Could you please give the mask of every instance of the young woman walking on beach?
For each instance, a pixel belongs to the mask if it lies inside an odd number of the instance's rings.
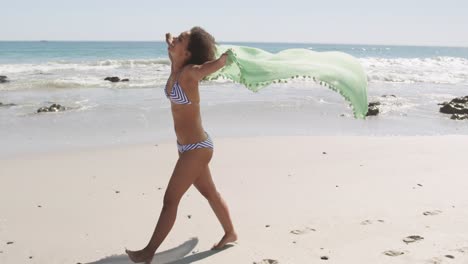
[[[188,189],[193,184],[202,195],[206,198],[221,224],[225,233],[219,242],[213,246],[213,249],[220,249],[228,243],[238,240],[233,226],[227,205],[221,196],[217,191],[212,179],[208,165],[213,155],[213,143],[209,135],[203,130],[200,110],[199,81],[208,75],[224,67],[228,54],[224,54],[219,58],[215,60],[215,41],[213,37],[200,27],[195,27],[173,38],[168,32],[165,37],[168,45],[168,52],[171,62],[171,72],[164,91],[166,96],[171,102],[171,107],[177,139],[177,145],[179,157],[167,187],[164,197],[162,210],[159,219],[152,236],[146,247],[138,251],[125,250],[129,257],[134,263],[151,263],[154,254],[169,233],[176,219],[178,205],[183,195]]]

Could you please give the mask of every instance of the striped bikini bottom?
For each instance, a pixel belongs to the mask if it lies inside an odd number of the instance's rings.
[[[213,149],[214,146],[212,141],[208,133],[206,132],[204,133],[207,135],[207,139],[203,141],[196,143],[182,145],[177,142],[177,147],[179,152],[182,153],[195,149],[204,148],[208,148]]]

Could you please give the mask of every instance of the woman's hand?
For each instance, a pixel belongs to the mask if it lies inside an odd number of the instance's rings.
[[[228,56],[227,52],[226,52],[222,54],[219,59],[220,62],[223,67],[227,64],[226,63]]]
[[[169,46],[172,45],[173,38],[171,34],[172,33],[166,33],[166,42]]]
[[[193,77],[193,79],[197,80],[197,81],[202,79],[208,75],[213,73],[217,71],[225,66],[228,58],[228,54],[229,53],[225,52],[217,59],[210,61],[208,61],[200,65],[192,65],[192,66],[188,72],[190,73],[189,75]]]

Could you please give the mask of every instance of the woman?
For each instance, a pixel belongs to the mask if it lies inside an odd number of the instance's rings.
[[[225,233],[219,242],[213,246],[213,249],[220,249],[228,243],[236,241],[237,237],[230,216],[227,205],[217,191],[212,179],[208,165],[213,155],[213,144],[210,137],[203,129],[200,113],[199,82],[206,76],[222,68],[226,64],[227,54],[223,54],[220,58],[215,59],[215,41],[213,37],[200,27],[194,27],[190,31],[186,31],[174,38],[167,32],[166,41],[168,45],[168,52],[171,62],[171,72],[165,88],[165,94],[171,102],[171,107],[177,139],[177,145],[179,153],[179,157],[167,187],[164,198],[162,211],[150,241],[144,249],[137,251],[125,250],[129,257],[134,263],[151,263],[154,254],[170,231],[176,219],[178,205],[183,195],[192,184],[196,187],[199,192],[206,198],[221,224]]]

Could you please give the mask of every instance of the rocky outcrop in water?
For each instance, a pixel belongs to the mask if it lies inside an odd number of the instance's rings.
[[[0,75],[0,83],[5,83],[10,81],[8,79],[7,81],[7,76]]]
[[[106,80],[112,82],[119,82],[120,80],[120,78],[118,77],[107,77],[103,80]]]
[[[120,79],[119,77],[115,76],[113,77],[107,77],[103,80],[106,80],[112,82],[128,82],[129,80],[128,78],[124,79]]]
[[[451,117],[452,120],[463,120],[468,119],[468,114],[453,114]]]
[[[378,107],[381,103],[377,101],[375,102],[369,102],[368,107],[368,111],[366,116],[375,116],[379,114],[379,109]]]
[[[42,107],[37,110],[37,113],[46,112],[54,112],[65,111],[67,108],[59,104],[52,104],[51,106],[47,107]]]
[[[440,112],[443,113],[448,114],[452,114],[451,119],[456,120],[461,120],[468,119],[468,96],[463,96],[465,97],[459,97],[455,98],[449,102],[445,102],[438,105],[442,105],[441,109],[440,107]]]
[[[5,107],[16,106],[16,104],[10,103],[5,104],[1,102],[0,103],[0,107]]]

